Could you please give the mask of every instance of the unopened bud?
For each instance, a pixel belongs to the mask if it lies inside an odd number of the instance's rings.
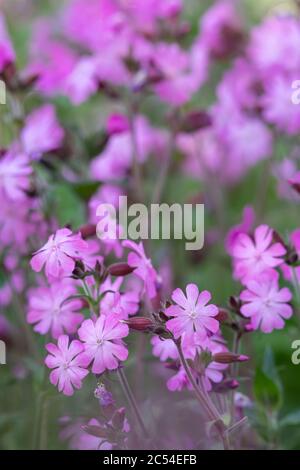
[[[75,279],[83,279],[85,276],[85,267],[82,261],[80,260],[76,260],[75,266],[73,271],[72,273],[72,277]]]
[[[136,268],[134,267],[129,266],[127,263],[123,262],[124,263],[117,263],[110,265],[107,269],[108,273],[113,276],[124,276],[132,273]]]
[[[219,393],[228,392],[228,390],[233,390],[239,387],[239,385],[240,385],[238,381],[234,379],[227,379],[218,384],[214,384],[213,389],[213,391]]]
[[[83,226],[79,229],[79,230],[83,239],[89,238],[95,236],[96,234],[96,225],[92,224],[88,224]]]
[[[218,313],[214,318],[221,323],[225,323],[228,320],[229,316],[227,311],[223,309],[219,309],[219,311]]]
[[[155,325],[152,320],[146,317],[132,317],[134,318],[130,318],[127,320],[123,320],[122,322],[126,323],[129,327],[130,328],[137,331],[152,331],[155,326]]]
[[[212,120],[209,114],[204,111],[193,111],[189,113],[183,118],[181,125],[181,130],[184,132],[190,133],[191,132],[195,132],[201,129],[211,126],[212,122]]]
[[[236,362],[244,362],[249,360],[249,356],[236,354],[229,352],[219,352],[221,353],[217,353],[213,354],[212,359],[215,363],[216,362],[224,364],[228,364]]]
[[[234,296],[230,296],[229,300],[229,304],[233,311],[234,310],[235,312],[239,312],[241,306],[241,302],[239,298]]]

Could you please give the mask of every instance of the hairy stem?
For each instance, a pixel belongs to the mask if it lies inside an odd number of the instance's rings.
[[[148,438],[149,436],[148,432],[146,428],[142,417],[137,404],[135,398],[128,382],[125,374],[123,369],[118,367],[117,371],[118,377],[122,388],[127,400],[131,407],[134,415],[143,433],[145,438]]]
[[[228,436],[226,428],[220,415],[214,404],[206,391],[200,389],[193,375],[186,359],[184,356],[180,342],[176,342],[176,344],[179,354],[182,365],[193,388],[196,397],[198,401],[204,409],[206,413],[210,420],[212,420],[217,431],[223,444],[224,450],[228,450],[230,449]]]

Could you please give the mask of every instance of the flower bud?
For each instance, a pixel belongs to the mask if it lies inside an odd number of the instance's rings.
[[[229,390],[233,390],[239,387],[239,385],[240,385],[238,381],[234,379],[227,379],[218,384],[214,384],[213,389],[213,391],[219,393],[226,392]]]
[[[210,126],[212,124],[212,120],[208,113],[204,112],[206,111],[193,111],[187,114],[183,119],[180,126],[182,131],[188,133],[192,132],[191,133]]]
[[[117,263],[110,265],[107,269],[108,273],[113,276],[124,276],[132,273],[136,268],[134,267],[129,266],[127,263],[123,262],[119,263]]]
[[[89,238],[96,235],[96,225],[92,224],[89,224],[82,226],[79,230],[83,239]]]
[[[229,316],[227,311],[223,309],[219,309],[219,311],[218,313],[214,318],[221,323],[225,323],[228,320]]]
[[[73,271],[72,273],[72,277],[75,279],[83,279],[85,276],[85,267],[82,261],[80,260],[76,260],[75,266]]]
[[[215,363],[216,362],[224,364],[228,364],[236,362],[244,362],[249,360],[249,356],[236,354],[229,352],[219,352],[221,353],[217,353],[213,354],[212,359]]]
[[[122,322],[127,324],[131,329],[138,331],[148,332],[152,331],[155,326],[154,322],[149,318],[145,317],[132,317],[134,318],[130,318],[127,320],[122,320]]]
[[[238,312],[240,311],[241,303],[240,299],[239,298],[234,296],[230,296],[229,301],[229,305],[233,311]]]

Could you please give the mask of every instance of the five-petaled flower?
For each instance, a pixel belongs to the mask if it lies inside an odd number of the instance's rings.
[[[168,320],[166,324],[168,329],[173,333],[175,338],[177,339],[183,335],[192,336],[195,331],[199,337],[204,341],[210,334],[218,332],[219,326],[219,322],[213,317],[217,315],[218,309],[214,304],[208,304],[211,298],[211,294],[207,291],[203,291],[199,293],[198,287],[194,284],[188,284],[186,288],[186,296],[180,288],[177,288],[172,294],[172,299],[176,305],[169,306],[165,311],[167,315],[174,318]]]
[[[71,274],[75,266],[75,260],[81,258],[88,246],[86,242],[81,238],[81,234],[72,234],[71,230],[64,228],[56,231],[56,234],[50,236],[46,244],[36,252],[31,260],[31,266],[34,271],[40,272],[45,264],[45,273],[50,280],[57,279]]]
[[[50,343],[46,345],[46,349],[50,354],[45,358],[45,363],[52,371],[50,374],[50,381],[53,385],[58,386],[58,390],[66,395],[72,395],[74,391],[73,387],[80,389],[82,385],[82,381],[89,372],[87,368],[89,361],[88,357],[84,354],[84,346],[80,341],[76,340],[72,341],[69,345],[69,337],[66,335],[61,335],[58,339],[57,345]]]
[[[89,363],[93,361],[92,370],[93,373],[100,374],[107,370],[112,370],[117,369],[119,365],[119,361],[125,361],[128,356],[128,351],[121,339],[127,336],[129,332],[128,325],[121,323],[117,317],[113,315],[102,315],[94,322],[90,319],[84,321],[78,331],[79,337],[84,344],[85,348],[85,352],[89,359]]]
[[[259,328],[265,333],[269,333],[276,329],[282,329],[285,323],[283,319],[289,319],[292,315],[292,308],[289,304],[292,298],[292,292],[286,287],[280,289],[278,286],[278,276],[276,275],[264,278],[259,280],[261,281],[253,280],[249,281],[246,286],[247,288],[241,293],[240,298],[244,303],[241,308],[241,313],[246,317],[251,319],[251,324],[255,330]]]

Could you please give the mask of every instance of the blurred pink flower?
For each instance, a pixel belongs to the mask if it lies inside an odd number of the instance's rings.
[[[261,225],[255,229],[253,240],[248,234],[243,233],[238,236],[232,251],[234,262],[234,273],[235,277],[244,283],[248,280],[262,274],[263,273],[273,271],[273,269],[283,263],[283,259],[282,258],[286,251],[283,245],[279,243],[272,243],[273,230],[266,225]]]
[[[176,339],[185,334],[187,338],[191,338],[195,331],[203,341],[212,333],[216,333],[219,328],[219,322],[214,318],[212,318],[218,314],[218,308],[212,304],[207,305],[211,298],[211,294],[207,291],[200,292],[196,284],[188,284],[186,288],[186,296],[180,288],[177,288],[172,295],[172,299],[176,305],[172,305],[165,310],[165,313],[169,316],[176,317],[167,321],[166,326],[174,335]]]
[[[4,17],[0,11],[0,73],[3,71],[6,66],[14,62],[15,60],[15,52],[7,31]]]
[[[208,64],[206,52],[202,47],[200,43],[196,42],[189,53],[182,49],[176,44],[159,43],[154,48],[151,63],[162,77],[153,87],[160,99],[174,106],[180,106],[190,100],[193,94],[197,91],[207,78],[208,72]]]
[[[81,258],[87,248],[87,243],[82,239],[80,234],[72,234],[71,230],[65,228],[63,229],[59,229],[55,234],[50,236],[46,244],[36,252],[34,254],[30,263],[33,270],[37,272],[40,272],[45,264],[45,273],[49,279],[57,279],[71,274],[75,266],[75,260]]]
[[[159,357],[160,360],[164,362],[168,359],[172,359],[175,360],[179,358],[177,347],[172,339],[162,339],[158,336],[154,336],[151,340],[151,343],[153,347],[152,352],[154,356]]]
[[[30,47],[30,59],[28,65],[22,74],[24,78],[38,77],[35,82],[35,87],[38,91],[47,96],[51,96],[57,93],[63,93],[66,80],[76,64],[77,57],[71,48],[66,44],[53,38],[53,25],[49,20],[43,19],[38,21],[34,24]]]
[[[137,292],[133,290],[127,290],[120,292],[121,286],[123,282],[123,277],[118,277],[114,282],[108,277],[101,285],[100,292],[103,296],[100,303],[100,308],[101,312],[108,315],[113,307],[113,305],[115,309],[119,307],[121,312],[124,316],[123,319],[128,318],[129,315],[133,315],[138,312],[139,302],[139,296]],[[114,295],[118,292],[118,296]]]
[[[154,269],[150,258],[147,258],[142,242],[138,244],[134,242],[126,239],[123,243],[123,247],[133,250],[128,254],[128,263],[130,267],[135,267],[134,274],[140,278],[144,283],[144,289],[149,298],[151,299],[155,297],[157,293],[157,289],[156,285],[158,280],[158,275],[155,269]]]
[[[267,88],[271,77],[278,72],[297,72],[300,67],[300,57],[299,53],[300,47],[300,34],[299,19],[290,15],[276,15],[268,17],[259,25],[252,30],[248,51],[248,55],[259,73],[265,78]]]
[[[241,34],[243,27],[242,21],[234,4],[234,3],[229,0],[219,0],[205,12],[200,21],[200,40],[211,54],[214,57],[222,57],[232,52],[236,46],[237,40]]]
[[[113,370],[119,367],[119,361],[125,361],[128,356],[128,351],[120,339],[127,336],[129,332],[128,326],[122,323],[114,316],[101,315],[96,321],[95,323],[90,319],[84,321],[78,331],[79,338],[84,342],[85,352],[89,359],[89,362],[93,361],[92,372],[97,374],[101,374],[106,370]]]
[[[29,290],[29,298],[27,318],[28,323],[35,324],[34,330],[43,335],[49,332],[55,340],[64,333],[75,333],[79,325],[82,321],[84,317],[78,312],[82,307],[82,301],[79,299],[71,299],[67,301],[66,300],[77,293],[76,288],[68,281],[52,283],[49,287],[40,287]]]
[[[268,79],[266,90],[261,98],[260,102],[263,109],[263,116],[268,123],[273,124],[281,131],[289,135],[295,135],[299,133],[300,129],[300,106],[293,103],[292,100],[292,91],[291,86],[293,82],[293,78],[290,76],[286,76],[283,74],[276,74]],[[294,75],[298,77],[298,72]]]
[[[129,131],[124,132],[112,135],[102,153],[92,160],[90,171],[92,177],[100,181],[114,181],[124,178],[130,169],[134,152],[132,136]],[[150,154],[156,154],[163,155],[166,151],[167,144],[168,140],[166,132],[151,126],[147,118],[141,115],[136,117],[133,124],[137,148],[136,150],[138,159],[142,163],[146,161]]]
[[[241,309],[241,313],[246,317],[251,319],[251,324],[255,330],[260,328],[264,333],[269,333],[276,329],[282,329],[284,326],[284,319],[289,319],[292,315],[292,308],[288,303],[292,298],[292,292],[286,287],[280,289],[278,286],[278,276],[273,276],[260,279],[260,281],[252,280],[246,284],[246,289],[240,294],[240,298],[244,303]]]
[[[84,353],[84,345],[77,340],[72,341],[69,346],[69,338],[67,335],[63,335],[58,338],[57,345],[50,343],[46,345],[46,349],[50,354],[45,358],[45,363],[48,368],[53,369],[50,375],[50,381],[53,385],[58,386],[58,390],[64,394],[69,396],[74,394],[73,387],[80,389],[82,385],[82,381],[88,373],[87,367],[89,362],[89,360]]]
[[[225,242],[225,246],[227,251],[230,255],[233,255],[233,252],[236,241],[240,233],[248,233],[251,229],[255,219],[255,214],[254,210],[252,206],[246,206],[243,210],[241,223],[231,228],[227,234]]]
[[[58,122],[54,106],[50,104],[46,104],[41,107],[36,109],[26,118],[25,125],[21,132],[21,140],[25,152],[33,159],[37,159],[44,153],[58,149],[61,145],[64,137],[64,131]]]
[[[2,198],[6,197],[12,200],[17,200],[24,199],[25,195],[25,191],[29,189],[30,185],[29,176],[32,172],[32,168],[30,167],[28,158],[25,154],[16,152],[14,148],[6,153],[0,159],[0,195],[2,192]]]

